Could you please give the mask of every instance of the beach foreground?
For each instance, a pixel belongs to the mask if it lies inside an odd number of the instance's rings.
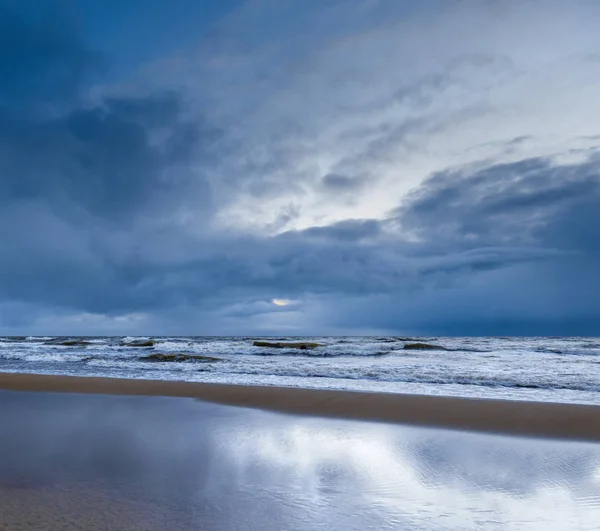
[[[248,530],[459,530],[595,530],[600,519],[600,444],[514,437],[349,420],[291,415],[219,405],[188,398],[177,398],[0,391],[0,529],[4,531],[68,530]]]
[[[475,399],[383,393],[369,393],[292,388],[231,385],[169,381],[0,373],[0,389],[70,393],[129,395],[197,398],[202,400],[228,405],[258,408],[297,414],[399,423],[414,425],[508,434],[592,441],[600,441],[600,406],[499,400]]]

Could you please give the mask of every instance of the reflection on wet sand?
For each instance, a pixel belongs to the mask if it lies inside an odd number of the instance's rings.
[[[208,404],[190,399],[68,395],[35,393],[0,392],[0,529],[62,529],[69,524],[82,529],[279,529],[283,530],[350,529],[464,529],[593,530],[600,519],[600,445],[493,436],[352,421],[298,417]]]

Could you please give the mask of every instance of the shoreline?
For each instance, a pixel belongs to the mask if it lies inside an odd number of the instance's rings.
[[[600,442],[600,406],[588,405],[418,395],[261,386],[250,386],[176,381],[45,375],[22,373],[0,373],[0,390],[13,391],[174,397],[191,398],[224,405],[253,408],[291,414],[403,424],[416,426],[511,435]]]

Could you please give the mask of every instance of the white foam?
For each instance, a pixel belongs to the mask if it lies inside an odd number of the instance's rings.
[[[76,374],[185,379],[189,380],[267,383],[277,385],[302,382],[307,386],[376,390],[425,389],[428,394],[459,394],[461,389],[467,396],[530,397],[560,401],[580,401],[600,403],[600,342],[596,338],[410,338],[411,341],[434,343],[448,350],[403,350],[404,341],[345,337],[301,338],[326,345],[313,350],[273,349],[253,346],[253,339],[164,337],[156,338],[127,337],[123,338],[90,338],[88,346],[69,346],[46,345],[39,337],[34,341],[0,343],[0,371],[9,370],[18,364],[20,370]],[[223,361],[211,363],[193,362],[174,363],[146,362],[139,359],[151,352],[160,353],[177,352],[218,357]],[[119,342],[153,338],[155,345],[152,349],[122,348]]]

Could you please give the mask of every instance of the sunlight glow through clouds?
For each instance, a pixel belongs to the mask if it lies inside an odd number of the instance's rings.
[[[274,298],[273,300],[272,298],[272,303],[277,306],[283,307],[291,305],[295,301],[292,301],[288,299],[282,299]]]

